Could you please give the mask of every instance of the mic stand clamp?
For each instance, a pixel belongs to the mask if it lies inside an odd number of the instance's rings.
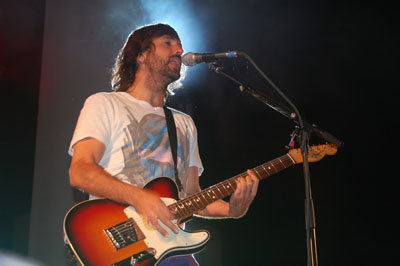
[[[299,130],[300,130],[299,126],[296,125],[294,130],[293,131],[290,136],[290,140],[288,144],[288,145],[285,146],[286,149],[289,150],[293,149],[295,145],[296,139],[298,136],[299,138]]]
[[[210,62],[208,63],[209,69],[214,71],[215,73],[220,74],[220,73],[223,68],[222,66],[217,65],[216,61],[212,62]]]

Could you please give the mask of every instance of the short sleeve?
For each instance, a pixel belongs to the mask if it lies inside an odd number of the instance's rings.
[[[197,130],[195,125],[192,119],[190,117],[190,140],[189,159],[189,167],[194,166],[198,167],[199,171],[199,176],[201,175],[204,169],[200,158],[198,145]]]
[[[111,128],[110,124],[111,124],[113,113],[113,109],[111,104],[104,94],[98,93],[87,98],[82,109],[81,110],[74,133],[70,145],[68,153],[72,156],[73,155],[74,145],[81,140],[88,138],[94,138],[106,145],[109,143],[111,132],[110,133]]]

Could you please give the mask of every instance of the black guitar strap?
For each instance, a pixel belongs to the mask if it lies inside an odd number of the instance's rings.
[[[177,138],[176,127],[173,116],[172,111],[169,109],[164,104],[164,110],[166,121],[168,133],[168,136],[170,144],[174,163],[175,179],[176,182],[180,191],[183,189],[182,184],[178,176],[177,163]]]

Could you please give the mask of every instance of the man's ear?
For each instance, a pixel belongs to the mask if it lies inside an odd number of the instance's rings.
[[[145,57],[144,53],[140,53],[137,57],[137,59],[136,59],[138,64],[140,64],[144,62],[145,58]]]

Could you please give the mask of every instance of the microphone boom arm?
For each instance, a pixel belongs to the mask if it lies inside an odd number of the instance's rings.
[[[262,93],[257,90],[249,85],[243,83],[222,70],[222,68],[218,66],[214,63],[209,63],[209,68],[216,73],[221,75],[233,81],[239,85],[240,91],[245,92],[251,95],[271,108],[291,120],[298,125],[300,125],[295,112],[291,111],[291,109],[285,105],[281,103]],[[334,136],[328,132],[320,128],[314,123],[310,123],[303,119],[303,127],[322,139],[337,146],[339,148],[344,147],[344,142]]]

